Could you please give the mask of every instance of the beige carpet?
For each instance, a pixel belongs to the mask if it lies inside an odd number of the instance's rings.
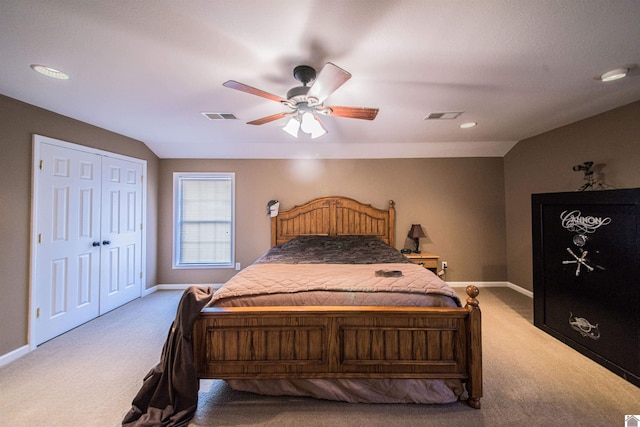
[[[479,299],[483,311],[484,393],[481,410],[474,410],[462,403],[443,405],[382,405],[350,404],[289,397],[266,397],[233,391],[220,381],[202,381],[198,411],[190,426],[369,426],[507,426],[520,425],[543,426],[624,426],[624,414],[640,414],[640,389],[605,369],[532,326],[532,299],[507,288],[482,288]],[[0,369],[0,426],[74,426],[83,427],[118,426],[149,369],[158,362],[162,346],[180,297],[180,292],[162,291],[137,300],[44,344],[24,357]]]

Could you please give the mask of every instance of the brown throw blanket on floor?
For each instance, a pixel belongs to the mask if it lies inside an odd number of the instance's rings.
[[[162,351],[161,360],[144,378],[142,387],[132,402],[132,407],[122,421],[122,427],[140,427],[144,426],[173,427],[186,426],[195,413],[197,406],[199,384],[194,365],[191,337],[193,326],[201,310],[211,299],[213,293],[212,288],[192,286],[187,289],[183,295],[179,304],[176,317],[172,325]]]

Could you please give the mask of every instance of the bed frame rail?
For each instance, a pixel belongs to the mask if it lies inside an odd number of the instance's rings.
[[[236,307],[204,309],[194,327],[194,356],[198,378],[235,379],[356,378],[395,378],[460,379],[466,383],[470,406],[479,409],[482,392],[481,329],[481,315],[476,298],[479,290],[474,285],[466,288],[469,296],[465,308],[322,306]]]

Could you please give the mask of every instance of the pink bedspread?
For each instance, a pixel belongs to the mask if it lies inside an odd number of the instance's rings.
[[[389,264],[277,264],[254,264],[241,271],[214,294],[210,306],[321,305],[367,305],[455,307],[461,305],[455,293],[444,281],[428,270],[413,263]],[[233,389],[267,395],[305,396],[323,399],[363,403],[454,403],[464,391],[459,380],[382,379],[358,380],[334,379],[301,379],[297,380],[233,380],[228,382]],[[382,277],[375,275],[378,270],[401,271],[401,277]]]
[[[403,263],[396,264],[254,264],[241,271],[215,293],[210,304],[215,306],[282,305],[367,305],[412,306],[455,306],[460,304],[456,294],[446,283],[430,271],[416,264]],[[401,272],[401,277],[381,277],[375,273],[382,270],[387,271]]]

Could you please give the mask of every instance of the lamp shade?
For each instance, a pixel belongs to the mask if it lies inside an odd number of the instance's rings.
[[[297,138],[300,130],[310,135],[312,139],[323,135],[327,133],[326,129],[315,113],[308,111],[302,113],[298,111],[288,115],[292,116],[287,123],[282,129],[291,135]]]
[[[408,237],[414,239],[425,237],[426,237],[426,235],[423,230],[421,225],[419,224],[412,224],[411,228],[408,234]]]
[[[292,117],[283,128],[284,131],[295,137],[299,136],[298,135],[298,131],[300,127],[300,124],[298,120],[294,117]]]

